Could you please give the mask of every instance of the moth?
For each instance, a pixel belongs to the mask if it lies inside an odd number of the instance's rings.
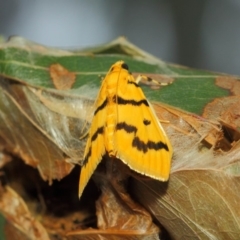
[[[91,176],[105,154],[112,158],[120,159],[133,170],[139,173],[161,181],[167,181],[169,177],[170,167],[173,150],[171,144],[154,111],[150,104],[146,98],[138,83],[140,79],[135,79],[129,71],[126,63],[122,61],[117,61],[109,70],[102,83],[95,105],[95,109],[85,149],[79,184],[79,197],[81,197],[83,191]]]

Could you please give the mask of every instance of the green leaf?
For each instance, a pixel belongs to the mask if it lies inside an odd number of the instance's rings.
[[[79,88],[87,84],[96,88],[100,86],[100,75],[103,77],[113,63],[119,60],[123,60],[128,63],[132,72],[160,74],[174,79],[174,84],[166,88],[162,88],[154,91],[146,87],[143,88],[147,97],[153,101],[159,101],[192,112],[199,114],[203,111],[204,106],[215,98],[229,95],[227,91],[215,85],[215,80],[220,74],[210,72],[191,69],[163,62],[138,49],[130,44],[125,39],[121,38],[107,45],[93,49],[91,53],[87,51],[64,51],[49,49],[45,47],[32,43],[20,38],[13,38],[10,42],[0,45],[0,73],[4,76],[35,87],[41,87],[49,89],[55,88],[50,78],[49,67],[53,64],[58,63],[70,71],[76,73],[76,81],[72,88],[76,94]],[[116,50],[117,46],[121,46],[121,50]],[[130,47],[134,50],[129,51]]]

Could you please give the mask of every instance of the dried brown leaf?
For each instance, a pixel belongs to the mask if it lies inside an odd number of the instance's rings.
[[[234,77],[228,76],[220,76],[216,78],[216,85],[217,85],[223,88],[227,89],[231,91],[232,95],[240,95],[240,83],[239,79]]]
[[[128,233],[120,232],[117,230],[113,230],[106,233],[106,231],[97,230],[93,229],[94,230],[89,230],[87,234],[85,232],[83,233],[82,231],[76,232],[76,235],[67,235],[67,239],[70,240],[120,240],[124,239],[129,240],[159,240],[159,237],[154,234],[150,235],[146,235],[136,236],[136,235],[132,233]]]
[[[235,127],[240,127],[240,96],[229,96],[231,97],[219,98],[218,98],[214,100],[205,107],[203,115],[205,118],[218,120],[222,120],[227,123]]]
[[[197,141],[200,136],[200,141],[204,141],[207,147],[215,147],[219,137],[222,136],[222,133],[220,125],[217,121],[210,121],[206,118],[190,113],[165,105],[157,103],[152,103],[153,107],[160,121],[162,121],[162,125],[169,126],[176,131],[182,137],[187,137],[189,141]]]
[[[207,169],[198,169],[190,171],[185,169],[172,173],[167,189],[160,183],[155,181],[147,182],[135,182],[134,187],[134,191],[140,202],[152,212],[159,222],[161,222],[168,231],[173,239],[239,239],[240,231],[240,211],[238,206],[240,199],[239,190],[240,184],[239,177],[235,177],[228,174],[224,171],[219,171]]]
[[[67,236],[72,236],[76,235],[76,239],[82,239],[82,236],[89,236],[93,235],[91,239],[99,239],[100,236],[109,239],[119,239],[123,238],[127,240],[132,239],[136,240],[149,239],[158,239],[159,229],[153,222],[151,215],[140,205],[132,200],[126,189],[125,182],[127,181],[130,171],[128,167],[119,160],[112,161],[112,159],[104,158],[104,164],[101,164],[98,168],[98,174],[96,174],[95,179],[96,183],[101,189],[101,195],[96,203],[97,229],[94,230],[90,228],[83,231],[76,230],[67,234]]]
[[[66,162],[62,152],[51,139],[47,138],[44,132],[40,130],[34,121],[35,120],[30,111],[26,107],[27,103],[21,88],[12,86],[12,90],[17,97],[18,101],[14,98],[6,91],[0,89],[1,107],[1,112],[3,117],[0,120],[1,127],[0,134],[3,143],[9,151],[21,157],[25,162],[27,164],[37,168],[43,178],[51,183],[53,179],[60,179],[68,174],[74,166]]]
[[[8,221],[12,224],[19,230],[26,235],[29,239],[34,240],[50,240],[50,239],[45,229],[42,225],[36,218],[32,216],[26,204],[25,203],[17,193],[9,187],[3,188],[1,185],[0,190],[0,206],[1,212]]]
[[[27,236],[27,235],[23,233],[12,225],[11,223],[7,222],[6,221],[4,228],[4,230],[5,236],[7,240],[30,240],[32,239]]]
[[[201,117],[186,113],[180,110],[174,109],[160,105],[156,108],[155,104],[155,108],[160,119],[168,119],[170,123],[163,123],[174,147],[174,154],[169,182],[165,184],[153,180],[133,179],[132,190],[137,200],[154,215],[170,234],[173,239],[238,239],[240,234],[240,213],[238,205],[240,199],[240,195],[238,190],[240,183],[239,179],[240,175],[239,166],[240,153],[239,149],[240,143],[238,139],[225,153],[220,149],[214,151],[215,144],[217,144],[220,136],[225,137],[222,128],[221,122],[213,122]],[[211,138],[216,140],[206,144],[206,137],[214,132],[214,134]]]

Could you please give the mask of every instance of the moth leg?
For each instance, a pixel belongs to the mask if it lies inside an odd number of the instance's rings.
[[[166,86],[172,83],[173,82],[161,82],[154,79],[150,77],[143,75],[138,75],[136,79],[136,83],[139,83],[140,82],[146,85],[154,86],[158,86],[158,87],[162,86]]]
[[[168,120],[159,119],[159,122],[164,123],[170,123],[170,121]]]

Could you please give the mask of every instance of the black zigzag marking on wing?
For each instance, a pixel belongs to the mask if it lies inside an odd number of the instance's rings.
[[[103,103],[95,110],[94,114],[95,116],[98,112],[106,107],[108,101],[107,100],[106,98]]]
[[[128,133],[134,133],[132,132],[136,133],[137,132],[137,128],[135,126],[128,124],[125,122],[121,122],[116,125],[116,130],[124,130]]]
[[[91,142],[95,141],[96,140],[98,135],[101,134],[103,134],[104,129],[103,125],[101,128],[100,126],[92,136],[91,138]]]
[[[145,154],[150,148],[150,150],[152,149],[157,151],[158,150],[164,149],[167,151],[169,151],[167,144],[163,143],[162,141],[156,142],[154,142],[150,140],[145,143],[144,141],[140,140],[140,138],[136,136],[135,136],[133,140],[132,142],[132,146],[136,148],[140,151],[143,151]],[[126,133],[131,134],[129,133],[134,133],[134,135],[136,135],[137,131],[137,129],[135,126],[128,124],[125,122],[121,122],[116,125],[116,130],[125,130]]]
[[[146,144],[144,141],[140,140],[140,138],[138,137],[134,137],[132,144],[132,146],[137,148],[139,151],[143,151],[145,153],[149,150],[147,149],[152,149],[158,151],[156,150],[166,149],[164,150],[169,151],[168,147],[165,143],[161,142],[163,141],[155,142],[149,140]]]
[[[100,126],[92,136],[91,138],[91,142],[95,141],[97,139],[98,135],[103,134],[104,130],[104,129],[103,125],[101,128]],[[83,161],[83,165],[86,165],[88,162],[88,160],[92,153],[92,149],[91,146],[88,152]]]
[[[119,96],[114,96],[113,99],[113,101],[120,105],[125,105],[129,104],[135,106],[140,106],[142,105],[149,106],[149,105],[146,99],[143,99],[138,101],[130,99],[129,101],[129,99],[125,99]]]

